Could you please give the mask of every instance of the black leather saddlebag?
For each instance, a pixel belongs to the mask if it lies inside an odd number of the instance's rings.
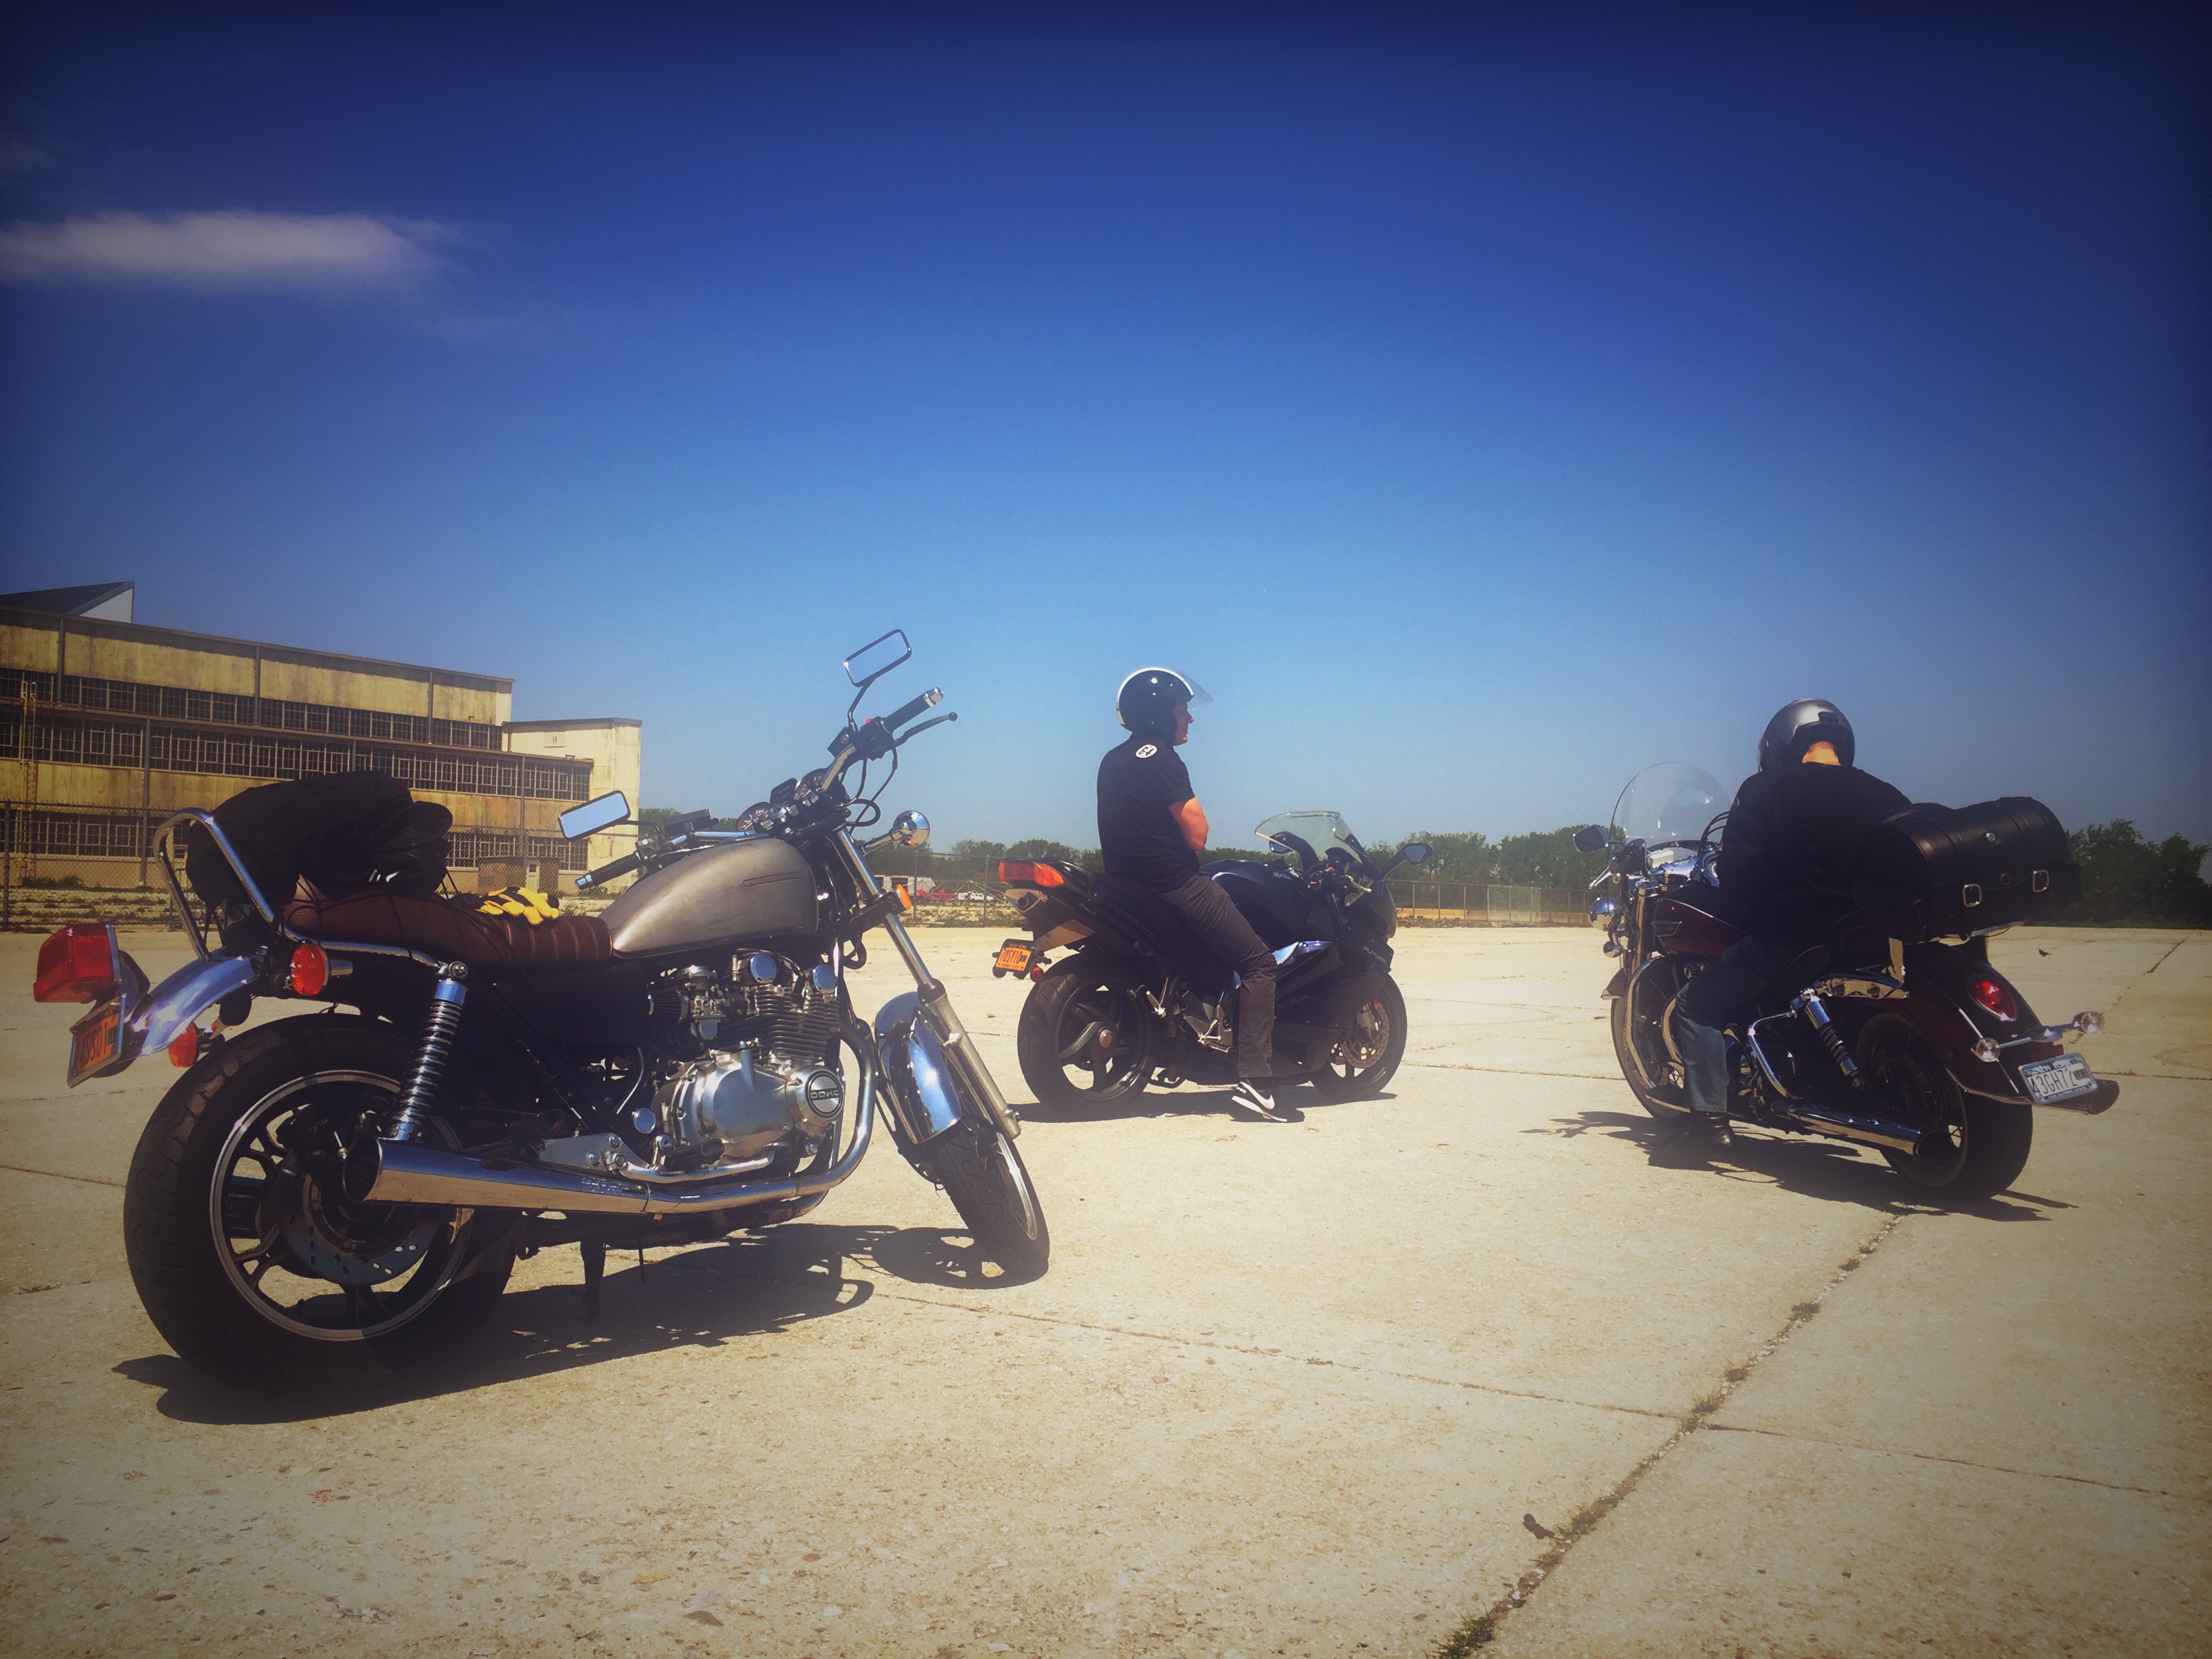
[[[1927,939],[1972,933],[2045,915],[2080,897],[2080,867],[2071,860],[2065,830],[2050,809],[2031,798],[2013,797],[1955,809],[1918,805],[1891,816],[1869,834],[1866,855],[1868,878],[1877,893],[1861,895],[1862,908],[1887,923],[1896,937]]]

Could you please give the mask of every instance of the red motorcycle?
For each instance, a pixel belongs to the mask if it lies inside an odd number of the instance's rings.
[[[1856,912],[1728,1029],[1729,1115],[1764,1127],[1834,1137],[1876,1148],[1909,1181],[1966,1203],[2009,1188],[2028,1161],[2036,1106],[2101,1114],[2117,1101],[2119,1088],[2063,1044],[2102,1030],[2102,1015],[2081,1012],[2063,1025],[2045,1025],[1988,958],[1987,938],[2011,922],[1923,937],[1910,917],[1952,912],[1909,902]],[[1605,990],[1618,1061],[1635,1096],[1655,1117],[1669,1119],[1689,1110],[1673,1006],[1678,990],[1741,936],[1718,888],[1728,799],[1715,779],[1696,768],[1673,762],[1639,772],[1617,802],[1611,833],[1593,824],[1577,834],[1583,852],[1613,849],[1607,871],[1593,882],[1592,919],[1606,923],[1605,952],[1621,963]],[[2019,872],[2021,894],[2063,895],[2047,867]],[[1989,892],[2013,891],[2012,871],[1990,873]],[[1960,883],[1970,907],[1983,903],[1981,884]]]

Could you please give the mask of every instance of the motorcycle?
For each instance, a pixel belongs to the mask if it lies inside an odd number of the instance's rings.
[[[856,717],[867,690],[913,653],[896,629],[847,659],[854,695],[826,767],[781,784],[738,831],[715,831],[695,814],[578,881],[583,890],[640,875],[599,916],[514,926],[511,952],[472,915],[466,925],[493,942],[466,961],[422,942],[450,936],[460,913],[433,898],[372,897],[321,908],[264,891],[212,813],[181,811],[162,825],[162,868],[198,959],[154,987],[105,924],[64,927],[41,949],[36,996],[96,1005],[73,1030],[70,1085],[164,1049],[185,1072],[155,1109],[133,1157],[124,1205],[128,1264],[148,1315],[180,1356],[234,1379],[352,1382],[418,1372],[453,1356],[488,1319],[518,1257],[563,1243],[580,1247],[586,1313],[595,1316],[606,1250],[682,1245],[797,1219],[853,1174],[869,1149],[879,1103],[909,1164],[946,1191],[982,1253],[1018,1277],[1046,1270],[1049,1230],[1014,1140],[1021,1129],[957,1013],[902,924],[901,898],[871,873],[869,852],[925,842],[927,820],[910,811],[866,842],[903,744],[954,714],[915,721],[944,696],[932,689],[886,717]],[[864,1024],[853,1012],[845,975],[866,961],[863,933],[882,927],[917,985]],[[205,836],[237,878],[243,902],[196,916],[168,852],[171,836]],[[630,819],[618,792],[562,815],[572,839]],[[261,998],[326,1007],[233,1032]],[[375,936],[346,938],[313,922],[368,917]],[[867,769],[890,761],[872,793]]]
[[[1024,1077],[1040,1102],[1062,1108],[1126,1105],[1152,1085],[1236,1082],[1237,975],[1212,957],[1177,917],[1139,885],[1066,860],[1042,859],[1001,860],[998,878],[1032,934],[1002,943],[993,974],[1026,975],[1033,981],[1018,1025],[1018,1054]],[[1255,830],[1271,858],[1215,861],[1201,872],[1224,891],[1278,961],[1273,1078],[1279,1082],[1305,1079],[1329,1101],[1371,1097],[1386,1086],[1401,1063],[1407,1040],[1404,999],[1389,972],[1397,915],[1386,878],[1397,865],[1424,862],[1428,846],[1410,842],[1383,861],[1371,858],[1338,813],[1295,811],[1266,819]]]
[[[2002,929],[1902,941],[1855,913],[1726,1030],[1729,1115],[1772,1129],[1832,1137],[1875,1148],[1906,1180],[1958,1201],[1980,1201],[2011,1186],[2029,1158],[2036,1106],[2101,1114],[2117,1101],[2119,1088],[2063,1044],[2102,1030],[2102,1015],[2084,1011],[2063,1025],[2043,1025],[2021,992],[1989,963],[1987,938]],[[1605,990],[1617,1060],[1638,1102],[1656,1118],[1675,1118],[1689,1111],[1674,998],[1686,983],[1741,936],[1718,887],[1729,800],[1717,781],[1696,768],[1673,762],[1638,773],[1615,805],[1611,831],[1593,824],[1577,833],[1582,852],[1611,851],[1607,867],[1592,883],[1591,919],[1605,926],[1604,951],[1621,963]]]

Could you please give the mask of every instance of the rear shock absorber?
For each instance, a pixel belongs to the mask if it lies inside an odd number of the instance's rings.
[[[450,963],[438,968],[438,980],[424,1018],[410,1074],[389,1138],[400,1142],[413,1141],[422,1134],[451,1055],[466,997],[467,969],[464,963]]]
[[[1864,1087],[1864,1078],[1860,1067],[1850,1054],[1839,1033],[1836,1031],[1821,1000],[1816,993],[1808,990],[1797,1000],[1796,1005],[1818,1032],[1840,1072],[1852,1087]]]

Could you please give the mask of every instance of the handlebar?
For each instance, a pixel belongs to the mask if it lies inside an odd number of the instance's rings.
[[[620,858],[590,872],[577,879],[578,890],[587,890],[633,872],[641,866],[640,858],[633,854]]]
[[[881,717],[884,726],[895,729],[934,706],[943,699],[942,689],[933,688],[917,696],[888,716]]]

